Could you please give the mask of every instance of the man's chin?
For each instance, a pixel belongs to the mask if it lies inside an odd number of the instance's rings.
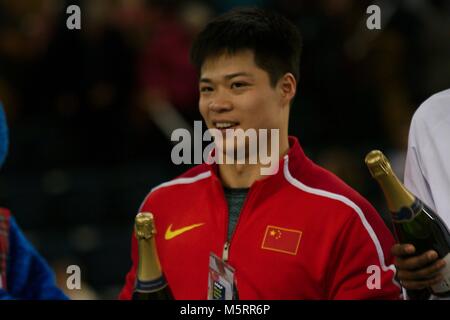
[[[234,143],[227,143],[225,140],[225,146],[222,150],[222,151],[223,156],[229,163],[232,159],[234,164],[235,162],[239,160],[240,162],[245,161],[246,164],[248,162],[249,152],[249,148],[247,144],[245,143],[238,144]]]

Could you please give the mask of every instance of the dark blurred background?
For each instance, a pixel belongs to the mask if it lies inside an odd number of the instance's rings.
[[[381,149],[389,156],[398,175],[402,178],[409,125],[414,110],[431,94],[450,87],[450,2],[445,0],[366,1],[362,0],[237,0],[231,1],[119,0],[64,1],[60,0],[0,0],[0,100],[4,103],[10,128],[11,147],[8,159],[0,174],[0,204],[9,207],[30,240],[52,265],[61,287],[65,287],[67,265],[78,264],[82,269],[83,290],[67,292],[73,298],[96,299],[116,299],[130,265],[129,250],[133,219],[142,201],[151,188],[178,175],[188,167],[172,165],[170,134],[173,129],[192,126],[194,120],[201,120],[197,107],[197,83],[195,71],[189,63],[188,54],[192,40],[209,19],[238,5],[257,5],[281,12],[300,28],[304,39],[298,95],[291,113],[291,134],[298,136],[309,157],[335,173],[370,200],[389,225],[386,207],[380,192],[364,166],[364,156],[372,149]],[[366,29],[366,9],[371,3],[381,6],[382,30]],[[82,15],[82,30],[68,30],[66,8],[72,4],[80,5]]]

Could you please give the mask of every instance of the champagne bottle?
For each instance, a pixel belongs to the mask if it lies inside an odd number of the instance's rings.
[[[409,243],[414,245],[416,249],[416,254],[419,255],[429,250],[435,250],[438,254],[440,258],[445,260],[447,264],[441,272],[443,280],[430,288],[432,293],[437,296],[450,296],[450,233],[445,224],[438,215],[413,194],[402,184],[393,171],[389,162],[381,151],[375,150],[367,154],[365,161],[368,168],[373,178],[377,180],[384,194],[388,208],[391,212],[397,239],[401,243]]]
[[[135,300],[172,300],[173,296],[164,276],[162,270],[158,256],[155,239],[156,231],[153,214],[149,213],[139,213],[135,219],[135,233],[138,243],[139,260],[138,264],[135,288],[132,299]]]

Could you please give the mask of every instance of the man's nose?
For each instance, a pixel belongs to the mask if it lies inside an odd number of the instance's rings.
[[[231,101],[223,99],[215,99],[215,100],[210,102],[208,108],[209,106],[209,110],[215,112],[220,113],[229,111],[234,108],[231,102]]]
[[[226,97],[223,95],[218,95],[211,100],[208,106],[210,110],[211,111],[219,113],[230,111],[233,107],[231,101]]]

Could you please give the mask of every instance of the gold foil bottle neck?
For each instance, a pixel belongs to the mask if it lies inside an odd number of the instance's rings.
[[[380,176],[390,175],[394,174],[391,166],[388,160],[382,152],[378,150],[373,150],[367,154],[365,158],[365,162],[372,176],[372,177],[376,178]]]
[[[137,215],[135,219],[135,232],[137,240],[142,239],[149,239],[153,237],[156,233],[156,229],[154,223],[154,218],[152,213],[146,212],[142,212]]]
[[[365,162],[372,176],[379,184],[384,194],[389,209],[393,214],[404,208],[408,208],[414,203],[415,199],[414,195],[403,185],[395,174],[386,156],[380,150],[373,150],[366,155]]]
[[[137,271],[137,279],[142,282],[151,281],[158,279],[162,276],[162,271],[157,252],[155,234],[156,236],[156,230],[153,213],[148,212],[140,212],[135,219],[135,233],[138,244],[138,249],[139,259]]]

